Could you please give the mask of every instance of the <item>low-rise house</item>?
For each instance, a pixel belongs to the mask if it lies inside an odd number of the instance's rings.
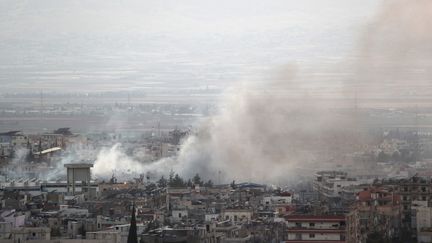
[[[13,227],[13,224],[10,222],[0,222],[0,239],[9,239],[11,234],[11,231]]]
[[[86,235],[86,239],[91,240],[101,240],[102,242],[109,243],[122,243],[121,234],[120,232],[112,231],[101,231],[97,232],[87,232]]]
[[[18,227],[20,228],[16,228],[12,229],[11,234],[11,239],[12,239],[14,243],[24,243],[34,241],[32,240],[49,241],[51,238],[51,229],[47,227]]]
[[[238,223],[246,223],[251,221],[253,215],[253,211],[250,209],[224,209],[222,212],[222,219],[225,220],[230,220],[231,222]]]

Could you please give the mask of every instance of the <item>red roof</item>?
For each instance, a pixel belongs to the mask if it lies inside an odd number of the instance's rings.
[[[362,191],[358,193],[358,200],[361,201],[367,201],[371,199],[371,192],[369,191]]]

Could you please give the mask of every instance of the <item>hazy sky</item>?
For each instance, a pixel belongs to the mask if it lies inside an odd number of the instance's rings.
[[[132,90],[136,89],[157,90],[169,88],[184,89],[206,87],[226,87],[239,80],[260,81],[267,73],[281,65],[296,63],[303,66],[338,62],[347,56],[353,48],[361,31],[376,12],[381,1],[373,0],[269,0],[176,1],[156,0],[119,1],[115,0],[70,1],[62,0],[1,0],[0,8],[0,92],[38,92],[42,89],[49,91],[79,91],[88,92],[110,90]]]

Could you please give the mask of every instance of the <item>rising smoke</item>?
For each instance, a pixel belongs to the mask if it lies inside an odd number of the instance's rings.
[[[117,178],[138,178],[141,174],[154,173],[160,175],[164,175],[170,168],[173,162],[172,158],[168,158],[154,162],[150,163],[144,163],[143,160],[145,161],[145,156],[141,154],[140,158],[135,158],[130,156],[126,154],[122,148],[120,143],[118,143],[113,146],[109,148],[108,147],[102,148],[99,152],[96,160],[94,164],[94,174],[97,178],[101,178],[105,179],[109,178],[113,175]]]
[[[432,2],[427,0],[414,1],[404,0],[392,0],[383,3],[382,9],[374,21],[368,25],[361,39],[357,56],[352,66],[352,77],[348,77],[343,84],[343,91],[332,95],[338,100],[324,99],[319,95],[319,91],[312,88],[304,88],[306,80],[300,80],[295,77],[295,73],[290,67],[278,82],[268,81],[264,90],[248,86],[240,88],[229,94],[222,106],[221,113],[202,125],[197,135],[193,136],[186,141],[180,154],[178,170],[185,174],[192,174],[197,170],[209,176],[214,175],[220,170],[229,178],[234,178],[270,181],[298,178],[303,169],[318,169],[328,162],[334,165],[347,162],[343,156],[360,148],[369,141],[363,137],[365,126],[356,117],[354,104],[348,101],[358,94],[362,99],[373,98],[408,98],[414,94],[417,98],[419,92],[425,93],[424,88],[429,86],[432,75],[432,33],[429,29],[432,23]],[[338,112],[338,108],[345,104],[351,107],[351,112]],[[305,93],[317,94],[313,96],[301,96]]]
[[[306,80],[297,78],[295,68],[289,67],[274,81],[270,80],[263,85],[242,84],[229,90],[220,104],[220,112],[200,124],[195,133],[186,139],[177,158],[161,160],[153,164],[144,165],[124,155],[117,145],[108,150],[101,151],[95,165],[95,172],[105,174],[114,168],[128,168],[125,172],[138,171],[155,171],[164,175],[171,169],[185,176],[190,176],[199,172],[203,177],[215,179],[220,175],[225,182],[234,179],[260,181],[282,181],[286,182],[297,179],[306,170],[315,170],[347,162],[347,154],[354,152],[369,142],[364,135],[366,127],[356,116],[355,106],[374,106],[373,99],[388,99],[387,106],[397,105],[392,99],[408,99],[429,94],[430,80],[432,72],[432,32],[428,30],[432,24],[432,0],[393,0],[384,2],[382,9],[373,22],[368,25],[359,43],[359,47],[349,68],[350,76],[346,78],[340,87],[325,94],[314,88],[306,88]],[[358,105],[351,102],[357,94],[359,98]]]
[[[432,73],[432,32],[429,30],[432,23],[432,2],[427,0],[418,0],[414,1],[404,0],[386,0],[381,10],[374,20],[366,27],[365,31],[361,36],[358,47],[357,56],[353,66],[354,74],[352,78],[355,82],[356,90],[361,97],[370,98],[387,98],[402,99],[430,95],[430,88]],[[351,91],[355,90],[350,86]]]

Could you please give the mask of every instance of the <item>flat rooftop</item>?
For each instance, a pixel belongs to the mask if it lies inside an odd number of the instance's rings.
[[[65,164],[64,167],[69,168],[92,168],[93,166],[93,164],[87,163],[74,163],[70,164]]]

